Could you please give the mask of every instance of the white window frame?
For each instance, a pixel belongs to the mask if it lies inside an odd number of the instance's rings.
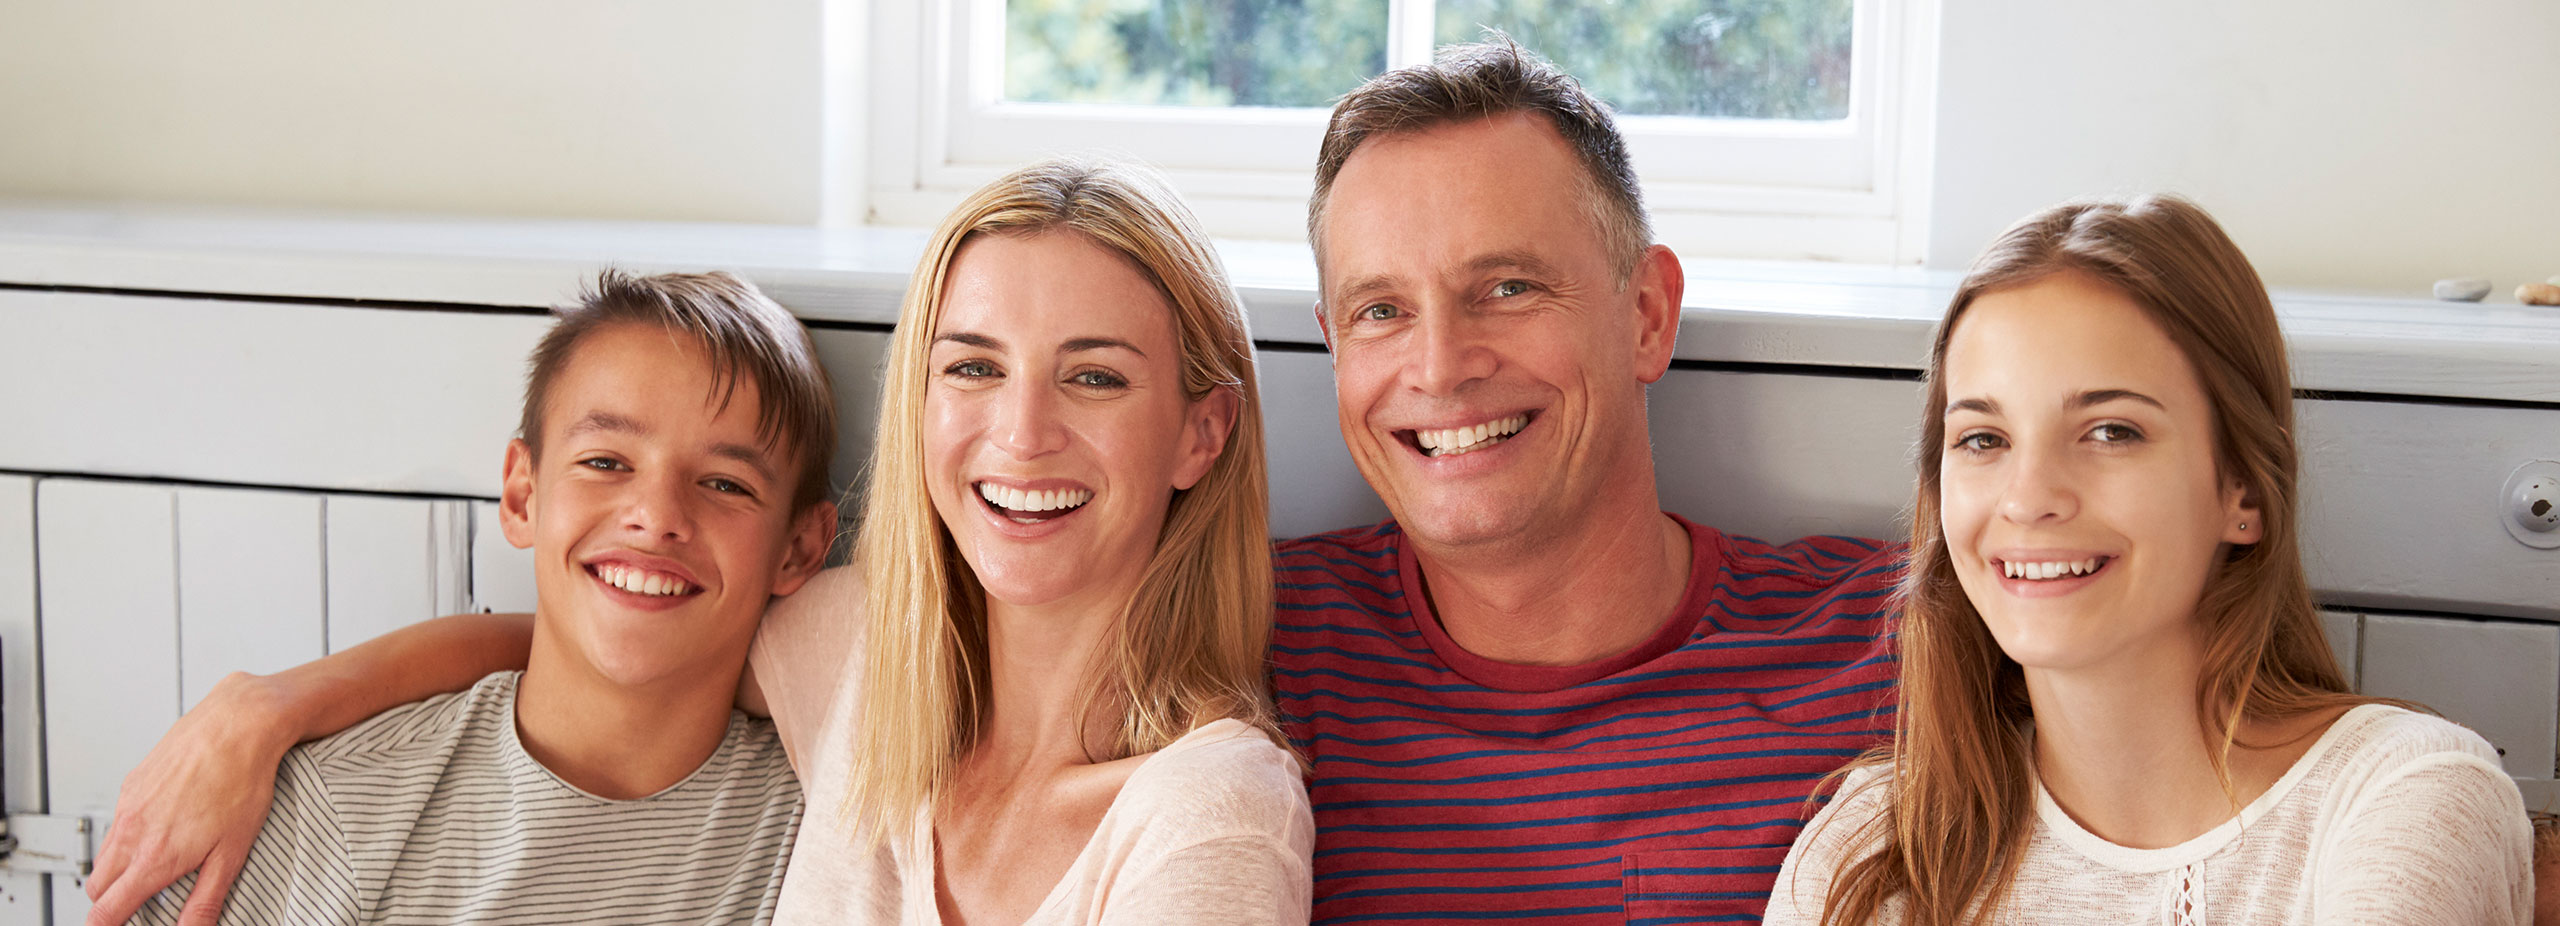
[[[1301,240],[1315,157],[1327,112],[1322,109],[1168,107],[1010,102],[1003,99],[1004,0],[879,0],[870,9],[867,166],[868,222],[929,228],[971,190],[1024,163],[1057,152],[1094,152],[1140,158],[1164,170],[1216,236]],[[1660,239],[1690,258],[1790,258],[1916,265],[1924,255],[1939,0],[1855,0],[1849,116],[1828,122],[1628,116],[1620,117]],[[1425,0],[1391,0],[1388,68],[1426,60],[1431,52],[1431,5]]]

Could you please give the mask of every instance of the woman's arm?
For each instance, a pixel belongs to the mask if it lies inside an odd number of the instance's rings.
[[[268,811],[277,765],[291,746],[335,733],[389,708],[441,693],[465,690],[489,673],[525,667],[532,640],[532,615],[457,615],[411,625],[317,661],[265,676],[232,672],[180,720],[121,784],[114,821],[100,847],[86,892],[95,904],[87,920],[93,926],[124,923],[148,899],[191,870],[202,869],[180,923],[213,925]]]

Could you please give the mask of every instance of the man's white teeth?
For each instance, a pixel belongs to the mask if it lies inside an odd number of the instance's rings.
[[[2073,562],[2025,562],[2003,561],[2004,574],[2009,578],[2039,581],[2055,579],[2066,576],[2083,576],[2094,572],[2102,565],[2103,558],[2094,558]]]
[[[1494,445],[1521,430],[1528,421],[1528,415],[1524,413],[1498,420],[1461,428],[1433,430],[1416,430],[1416,440],[1427,455],[1436,457],[1462,454]]]
[[[1090,501],[1095,494],[1090,489],[1069,489],[1030,491],[985,482],[977,483],[977,488],[984,499],[995,506],[1012,511],[1047,511],[1077,508]]]
[[[610,585],[632,593],[650,596],[670,596],[688,594],[695,590],[692,585],[679,578],[624,565],[607,563],[595,567],[597,575]]]

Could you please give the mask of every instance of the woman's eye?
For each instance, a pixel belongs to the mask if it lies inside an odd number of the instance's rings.
[[[2140,431],[2128,425],[2117,423],[2100,424],[2091,430],[2090,437],[2104,444],[2124,444],[2142,440],[2144,436]]]
[[[1511,280],[1499,283],[1494,287],[1493,295],[1498,298],[1514,296],[1526,293],[1530,288],[1529,284],[1523,281]]]
[[[1101,370],[1085,370],[1072,375],[1070,380],[1078,385],[1100,388],[1117,388],[1127,385],[1126,380],[1112,373]]]
[[[1390,304],[1381,303],[1368,306],[1361,309],[1356,314],[1360,320],[1371,321],[1384,321],[1393,319],[1401,315],[1401,310]]]
[[[970,379],[990,378],[999,374],[992,364],[978,360],[964,360],[952,364],[945,369],[946,375]]]
[[[1953,444],[1953,449],[1974,453],[1983,453],[1998,449],[2003,445],[2001,440],[1997,435],[1986,432],[1975,432],[1960,436]]]

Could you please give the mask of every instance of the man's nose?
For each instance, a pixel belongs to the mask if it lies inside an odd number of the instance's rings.
[[[1463,312],[1444,309],[1426,313],[1420,322],[1408,367],[1408,383],[1417,390],[1432,395],[1451,395],[1469,382],[1491,376],[1497,364],[1494,352],[1482,342],[1482,334],[1474,320]]]

